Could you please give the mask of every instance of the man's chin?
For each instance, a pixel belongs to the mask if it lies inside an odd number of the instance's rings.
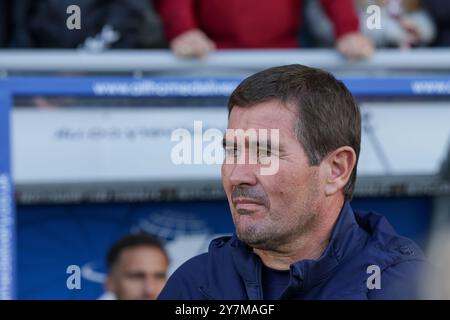
[[[268,246],[267,244],[269,240],[264,237],[257,236],[248,234],[249,233],[239,233],[238,231],[237,235],[238,239],[250,247],[254,249],[260,249],[265,250]]]
[[[250,212],[244,211],[246,212],[237,212],[235,218],[235,223],[236,229],[240,231],[241,234],[246,235],[258,234],[266,217],[265,212],[257,211],[248,211]]]
[[[263,234],[260,233],[258,229],[256,224],[250,224],[252,225],[241,223],[236,229],[236,231],[238,239],[247,244],[253,247],[261,244],[265,242],[266,240]]]

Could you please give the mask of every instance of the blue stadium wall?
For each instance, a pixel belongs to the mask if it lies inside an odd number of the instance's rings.
[[[203,239],[204,244],[192,251],[193,255],[205,250],[212,236],[233,233],[233,226],[226,201],[193,201],[189,202],[160,202],[136,204],[95,204],[71,205],[19,206],[17,210],[18,236],[18,299],[98,299],[104,291],[100,281],[93,279],[92,273],[106,274],[105,255],[112,243],[123,235],[138,228],[159,233],[169,246],[179,237],[206,235]],[[431,218],[432,206],[431,198],[425,197],[410,198],[402,197],[392,198],[355,198],[352,203],[355,209],[376,211],[385,215],[399,233],[411,238],[424,245]],[[74,264],[89,269],[91,275],[81,278],[81,289],[69,290],[66,286],[66,267]],[[175,256],[181,253],[176,248],[170,253]]]

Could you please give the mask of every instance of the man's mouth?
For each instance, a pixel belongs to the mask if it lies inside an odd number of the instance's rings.
[[[234,205],[237,210],[252,211],[253,211],[259,208],[265,204],[255,199],[249,198],[238,197],[238,198],[231,199]]]

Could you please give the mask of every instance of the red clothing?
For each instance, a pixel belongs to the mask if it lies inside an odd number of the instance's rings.
[[[162,19],[167,37],[171,40],[183,32],[196,28],[201,29],[215,42],[218,48],[289,48],[298,47],[298,35],[303,5],[303,0],[157,0],[157,7]],[[337,38],[349,32],[354,32],[358,30],[358,18],[353,5],[353,0],[321,0],[323,7],[333,23],[335,28],[335,34]]]

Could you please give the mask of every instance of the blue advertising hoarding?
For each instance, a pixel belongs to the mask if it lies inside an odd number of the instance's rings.
[[[16,238],[15,211],[15,207],[13,187],[11,175],[10,152],[10,120],[11,96],[7,90],[2,90],[2,83],[0,83],[0,300],[13,299],[16,297],[16,257],[15,242]]]
[[[18,206],[18,299],[100,299],[105,293],[103,283],[106,272],[106,254],[111,245],[122,236],[138,229],[158,235],[164,240],[171,259],[171,271],[191,257],[207,251],[208,245],[211,239],[235,232],[226,199],[213,201],[189,201],[119,204],[46,205],[36,206]],[[426,197],[408,198],[402,197],[385,199],[355,198],[351,205],[356,209],[370,209],[384,214],[398,232],[419,242],[424,239],[429,222],[430,199]],[[69,290],[66,286],[66,268],[70,265],[79,265],[81,270],[80,289]]]
[[[128,77],[58,77],[42,76],[40,77],[11,77],[0,81],[10,89],[13,95],[41,95],[56,96],[60,95],[73,96],[123,96],[134,97],[138,96],[151,97],[201,97],[222,96],[227,97],[243,78],[185,78],[153,77],[134,78]],[[369,77],[353,76],[340,78],[355,96],[388,97],[417,96],[439,96],[450,95],[450,75],[423,75],[421,76],[378,76]]]

